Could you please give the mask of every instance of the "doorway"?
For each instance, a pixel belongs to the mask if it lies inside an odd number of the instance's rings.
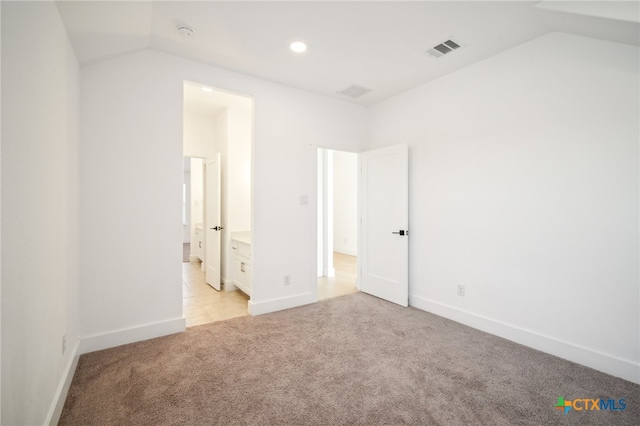
[[[318,241],[318,281],[318,299],[321,300],[353,293],[358,291],[358,194],[359,158],[358,154],[321,148],[318,151],[318,211],[317,215]]]
[[[182,205],[182,216],[183,238],[183,263],[190,261],[191,251],[191,182],[191,159],[187,158],[184,158],[183,163],[183,182]]]
[[[250,296],[250,286],[239,287],[235,285],[237,278],[234,269],[234,240],[241,236],[244,241],[251,241],[251,207],[252,199],[251,176],[251,152],[253,132],[253,99],[198,83],[184,81],[183,152],[185,159],[185,180],[189,177],[189,185],[185,182],[182,188],[190,187],[188,196],[183,196],[183,216],[188,211],[189,242],[190,246],[189,261],[183,263],[183,311],[187,327],[247,315]],[[246,284],[246,276],[242,276],[242,283]],[[188,175],[186,169],[187,162],[190,168]]]

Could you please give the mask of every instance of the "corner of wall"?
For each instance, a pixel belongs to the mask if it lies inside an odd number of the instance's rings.
[[[249,314],[255,316],[292,308],[301,306],[317,302],[317,297],[310,293],[303,294],[258,302],[254,302],[253,300],[249,300],[248,305]]]
[[[2,295],[1,297],[2,289],[2,256],[1,243],[0,245],[0,305],[1,307]],[[1,75],[2,63],[2,56],[1,52],[2,48],[1,31],[0,32],[0,93],[2,93]],[[0,377],[2,377],[2,342],[0,338]],[[2,387],[0,384],[0,419],[2,419]],[[1,131],[0,133],[0,176],[1,176],[1,162],[2,154],[1,155],[2,140]],[[1,181],[1,177],[0,178],[0,211],[2,211]],[[0,130],[2,127],[2,120],[1,101],[0,104]],[[2,2],[0,2],[0,23],[2,16]],[[0,242],[1,240],[2,233],[1,226],[1,220],[0,222]],[[0,316],[0,331],[1,329],[1,314]]]
[[[410,306],[423,310],[474,328],[532,348],[597,370],[635,383],[640,385],[640,364],[636,361],[625,360],[612,355],[603,353],[538,333],[453,307],[448,305],[415,295],[410,295]]]
[[[80,342],[79,355],[87,353],[141,341],[165,336],[182,332],[186,330],[186,319],[183,317],[146,325],[118,330],[112,332],[83,337]]]
[[[79,340],[74,347],[68,362],[64,369],[62,376],[50,408],[46,418],[44,424],[54,426],[58,424],[74,375],[80,356],[79,350],[80,344]]]

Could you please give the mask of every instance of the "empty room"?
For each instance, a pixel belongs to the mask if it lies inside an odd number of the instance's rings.
[[[327,425],[537,425],[556,424],[635,425],[640,413],[640,4],[636,1],[289,1],[1,1],[1,33],[0,424],[7,425],[168,425],[172,424]],[[238,309],[200,298],[236,299]],[[350,262],[347,275],[333,274],[345,257]],[[349,285],[327,296],[339,277]],[[345,175],[343,154],[349,156],[349,179]],[[184,280],[197,273],[200,286]]]

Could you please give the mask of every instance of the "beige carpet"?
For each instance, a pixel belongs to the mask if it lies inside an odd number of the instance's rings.
[[[413,308],[402,308],[358,292],[312,305],[257,317],[245,317],[191,328],[184,333],[88,354],[81,357],[60,421],[61,425],[477,425],[544,425],[563,424],[586,425],[639,425],[640,386],[525,347]],[[560,395],[569,399],[626,398],[626,411],[571,411],[566,414],[553,408]]]

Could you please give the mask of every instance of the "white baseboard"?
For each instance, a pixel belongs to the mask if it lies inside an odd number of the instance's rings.
[[[335,276],[335,268],[323,268],[323,276],[330,277],[331,277]]]
[[[249,300],[248,306],[248,310],[251,315],[260,315],[273,312],[314,303],[318,300],[312,293],[306,293],[304,294],[277,299],[273,299],[260,302],[254,302],[253,300]]]
[[[80,355],[79,353],[80,341],[78,341],[73,348],[68,362],[64,369],[62,377],[55,394],[50,408],[46,418],[44,424],[54,426],[58,424],[67,396],[79,359]]]
[[[640,363],[624,359],[560,340],[546,335],[541,334],[469,312],[422,297],[410,295],[410,306],[444,317],[471,327],[512,341],[523,345],[594,369],[635,383],[640,385]]]
[[[182,332],[186,330],[186,322],[184,317],[174,319],[142,326],[119,330],[103,334],[84,337],[81,340],[79,354],[83,354],[95,351],[109,348],[140,341]]]
[[[344,247],[335,247],[334,245],[334,252],[336,252],[347,255],[353,256],[357,256],[357,249]]]
[[[224,291],[229,292],[233,291],[238,290],[238,289],[234,283],[234,280],[225,278],[222,278],[223,285],[224,287]]]
[[[130,343],[181,332],[185,330],[185,318],[178,318],[178,319],[107,333],[83,338],[79,340],[73,348],[68,362],[65,368],[44,424],[55,426],[59,421],[71,384],[79,359],[82,354]]]

